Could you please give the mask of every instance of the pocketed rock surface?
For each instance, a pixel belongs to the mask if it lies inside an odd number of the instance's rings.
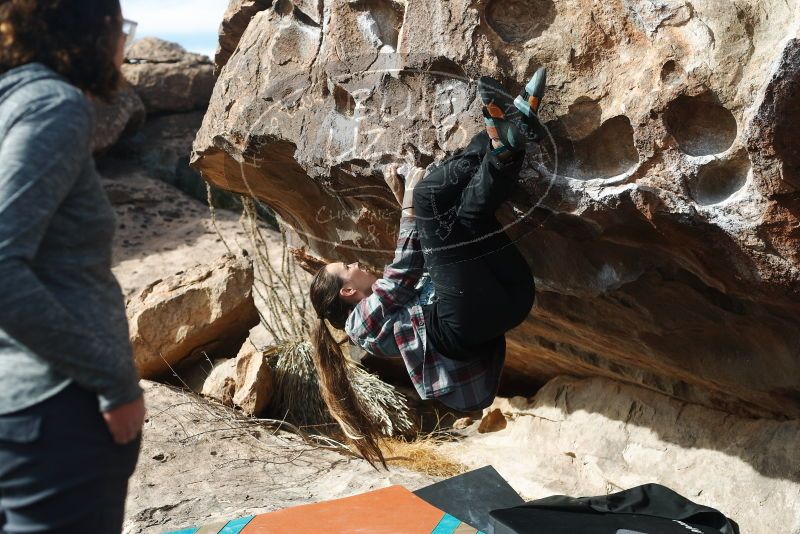
[[[445,2],[384,0],[265,2],[233,0],[223,23],[216,84],[205,119],[194,143],[193,166],[220,188],[253,193],[266,202],[318,257],[381,267],[391,258],[399,213],[381,174],[389,162],[411,162],[424,166],[462,147],[482,125],[475,80],[484,73],[501,79],[513,96],[539,65],[548,68],[547,92],[541,114],[552,136],[539,147],[532,145],[519,187],[498,214],[531,265],[537,281],[537,302],[528,320],[509,334],[507,372],[535,387],[560,374],[608,377],[731,413],[779,418],[800,416],[800,160],[796,150],[800,53],[798,0],[759,0],[747,3],[696,1],[464,0]]]

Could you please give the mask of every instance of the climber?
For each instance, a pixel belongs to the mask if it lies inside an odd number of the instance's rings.
[[[524,322],[534,303],[534,280],[527,262],[503,230],[494,213],[514,188],[525,158],[526,141],[541,141],[547,133],[536,116],[545,84],[545,70],[540,68],[515,100],[508,97],[501,85],[490,77],[481,77],[478,83],[486,128],[473,137],[466,148],[447,158],[427,174],[420,167],[407,172],[404,181],[398,178],[396,166],[387,166],[385,179],[402,207],[399,234],[394,260],[379,279],[357,263],[332,262],[315,273],[309,294],[319,320],[314,337],[315,361],[326,404],[350,441],[370,463],[385,462],[378,446],[379,428],[358,401],[348,380],[346,358],[324,321],[347,333],[350,341],[374,356],[402,358],[416,390],[422,399],[436,399],[451,408],[466,411],[484,408],[494,400],[505,355],[505,332]]]

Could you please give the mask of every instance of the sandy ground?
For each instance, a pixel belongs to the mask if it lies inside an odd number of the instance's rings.
[[[156,280],[164,278],[198,264],[210,263],[227,251],[223,240],[236,250],[249,247],[237,214],[224,210],[217,211],[217,224],[222,238],[216,232],[207,206],[187,196],[172,186],[150,178],[138,172],[133,172],[123,177],[103,182],[117,214],[118,224],[114,245],[114,272],[121,284],[125,294],[129,295]]]
[[[200,401],[194,396],[157,384],[144,381],[149,414],[144,433],[144,441],[136,472],[130,481],[124,533],[157,533],[272,511],[296,505],[348,496],[395,484],[414,490],[434,482],[434,478],[394,467],[391,471],[377,471],[364,461],[310,446],[288,433],[275,434],[267,427],[237,422],[228,411]]]

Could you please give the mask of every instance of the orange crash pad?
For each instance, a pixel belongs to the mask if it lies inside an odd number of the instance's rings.
[[[426,502],[401,486],[392,486],[363,494],[319,503],[298,506],[278,511],[206,526],[176,531],[173,534],[362,534],[481,534],[479,531]]]

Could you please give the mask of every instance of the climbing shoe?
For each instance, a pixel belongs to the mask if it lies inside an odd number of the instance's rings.
[[[492,152],[500,159],[504,161],[519,158],[525,151],[526,137],[514,123],[503,116],[495,116],[491,114],[496,111],[496,107],[490,108],[484,107],[483,111],[486,130],[491,140],[495,142],[492,147]],[[500,146],[494,147],[498,142]]]
[[[546,68],[540,67],[536,71],[526,85],[522,89],[520,94],[514,101],[515,107],[526,117],[530,127],[534,129],[541,128],[540,134],[542,139],[546,135],[546,131],[539,121],[538,116],[538,111],[545,91],[546,81]]]
[[[492,137],[495,132],[502,141],[504,132],[492,130],[504,121],[510,121],[518,128],[527,140],[538,142],[547,137],[547,131],[538,118],[538,112],[546,86],[546,71],[545,67],[539,67],[517,97],[513,100],[498,81],[488,76],[481,77],[478,82],[478,91],[484,106],[484,116],[486,120],[487,133]]]

